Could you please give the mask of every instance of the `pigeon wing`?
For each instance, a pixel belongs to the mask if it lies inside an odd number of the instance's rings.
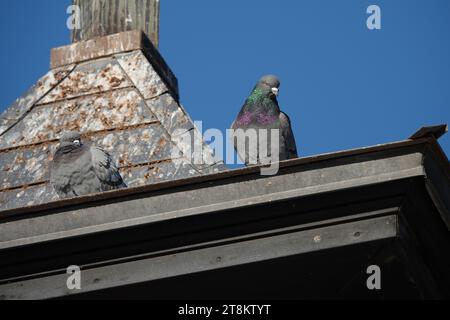
[[[98,178],[102,183],[111,187],[112,188],[118,188],[127,187],[123,181],[118,169],[113,162],[111,156],[105,151],[97,147],[93,146],[90,150],[92,158],[92,165],[95,173]]]
[[[281,133],[283,140],[284,138],[285,146],[286,150],[280,150],[281,155],[285,156],[287,160],[288,159],[291,159],[298,158],[298,154],[297,149],[295,138],[292,129],[291,122],[289,118],[285,113],[281,112],[280,115],[281,129],[282,127]]]
[[[239,140],[236,135],[236,131],[240,129],[245,132],[247,129],[238,127],[236,121],[234,121],[231,127],[235,135],[232,142],[235,150],[238,156],[241,160],[246,166],[253,165],[258,163],[258,143],[255,145],[249,145],[248,141],[241,141],[239,145]]]

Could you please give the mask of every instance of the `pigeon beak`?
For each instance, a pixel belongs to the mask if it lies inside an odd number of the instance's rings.
[[[276,96],[280,95],[279,94],[279,89],[277,88],[272,88],[272,93]]]
[[[77,146],[81,146],[81,141],[80,140],[76,140],[72,143]]]

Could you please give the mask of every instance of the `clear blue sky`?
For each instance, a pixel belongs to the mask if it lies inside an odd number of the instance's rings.
[[[194,120],[203,120],[205,128],[225,129],[229,127],[258,78],[265,73],[277,73],[282,81],[280,106],[291,116],[301,155],[305,156],[402,140],[408,137],[423,125],[450,123],[450,0],[444,0],[244,0],[213,1],[209,0],[162,0],[161,42],[160,51],[179,79],[182,102]],[[50,48],[68,44],[70,40],[66,25],[68,0],[22,0],[18,1],[0,1],[1,58],[0,63],[0,111],[7,107],[48,71]],[[366,9],[371,4],[378,4],[382,11],[382,31],[369,31],[366,26]],[[440,141],[450,156],[450,134]]]

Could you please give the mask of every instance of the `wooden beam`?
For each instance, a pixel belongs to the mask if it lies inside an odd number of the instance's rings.
[[[159,41],[159,0],[73,0],[73,4],[80,8],[80,18],[81,28],[72,30],[72,42],[76,42],[88,40],[112,34],[135,30],[141,30],[145,32],[155,46],[158,47]]]
[[[372,217],[361,221],[347,222],[337,220],[328,222],[330,226],[322,226],[327,222],[322,222],[318,225],[302,225],[283,230],[275,230],[264,233],[250,235],[233,239],[228,239],[160,252],[153,253],[149,255],[102,263],[95,265],[81,266],[81,290],[72,291],[67,289],[66,283],[69,276],[63,271],[31,276],[26,279],[7,280],[0,284],[0,299],[48,299],[124,286],[214,270],[255,263],[313,252],[395,238],[397,234],[397,215],[390,215],[381,217]]]

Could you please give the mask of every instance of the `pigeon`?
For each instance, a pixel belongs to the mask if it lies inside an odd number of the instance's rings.
[[[232,127],[234,131],[241,129],[246,132],[250,129],[256,130],[259,142],[251,144],[247,141],[244,147],[237,145],[239,141],[235,138],[234,142],[236,151],[241,159],[246,165],[267,164],[262,159],[267,158],[269,163],[298,158],[298,155],[295,138],[291,126],[291,122],[288,116],[280,110],[277,99],[279,93],[280,81],[278,77],[274,75],[267,75],[261,78],[246,101]],[[271,147],[271,129],[279,129],[279,141],[278,148]],[[261,135],[259,129],[267,129],[267,134]],[[265,143],[267,146],[267,150],[259,150]],[[279,153],[278,159],[272,155]]]
[[[67,132],[61,137],[59,146],[55,152],[51,166],[50,180],[51,184],[61,199],[80,196],[123,188],[127,187],[122,178],[110,155],[105,151],[95,146],[83,144],[79,133],[75,132]]]

